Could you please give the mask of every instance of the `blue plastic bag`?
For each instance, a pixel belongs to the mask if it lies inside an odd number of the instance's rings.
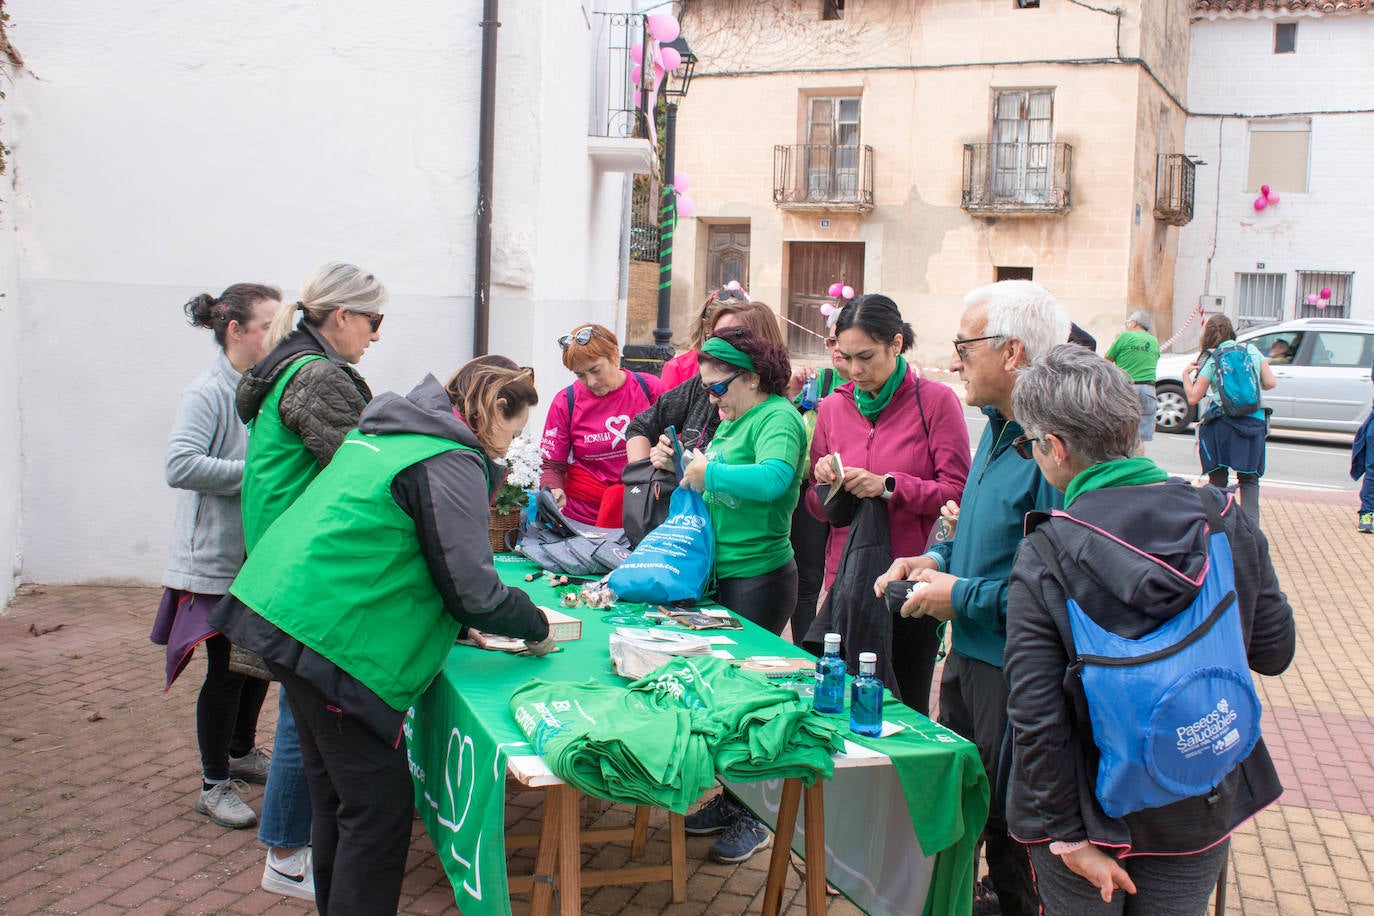
[[[609,576],[608,585],[618,598],[628,601],[664,604],[679,601],[695,601],[701,598],[709,580],[714,558],[714,533],[703,495],[680,485],[672,492],[668,517],[659,525],[647,533],[626,559]],[[679,480],[684,474],[684,460],[674,431],[669,429],[669,437],[675,444],[674,467]]]

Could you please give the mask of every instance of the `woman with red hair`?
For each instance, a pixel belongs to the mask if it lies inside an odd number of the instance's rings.
[[[552,399],[540,445],[544,462],[540,484],[550,488],[564,513],[572,520],[604,527],[622,526],[623,486],[619,481],[627,460],[625,435],[631,419],[654,403],[663,389],[659,378],[619,368],[619,345],[615,334],[599,324],[583,324],[559,339],[564,365],[577,376],[574,383]]]

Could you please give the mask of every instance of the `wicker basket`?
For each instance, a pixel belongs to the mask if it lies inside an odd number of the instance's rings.
[[[494,553],[510,552],[505,541],[507,533],[518,528],[521,512],[518,508],[502,515],[493,507],[490,511],[488,534],[490,545]]]

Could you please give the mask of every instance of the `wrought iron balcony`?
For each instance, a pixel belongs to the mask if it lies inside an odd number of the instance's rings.
[[[1029,217],[1067,213],[1071,207],[1070,181],[1073,149],[1068,143],[1027,143],[964,144],[963,152],[962,208],[975,215],[989,217]]]
[[[866,211],[874,207],[873,182],[873,151],[871,146],[847,145],[799,145],[775,145],[773,199],[783,209],[855,210]]]
[[[1166,224],[1177,226],[1185,225],[1193,219],[1195,165],[1185,154],[1160,154],[1158,159],[1154,213],[1155,217]]]

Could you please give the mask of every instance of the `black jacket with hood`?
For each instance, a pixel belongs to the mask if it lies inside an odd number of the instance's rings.
[[[397,505],[413,519],[421,550],[446,610],[459,622],[491,633],[541,641],[549,632],[546,618],[522,590],[505,587],[495,571],[486,529],[490,503],[505,471],[487,458],[473,432],[456,416],[444,387],[430,375],[405,396],[390,392],[379,395],[361,414],[359,431],[369,434],[417,433],[451,439],[478,450],[457,449],[441,453],[403,469],[393,478],[391,494]],[[328,660],[277,628],[230,594],[212,613],[212,623],[234,643],[253,650],[268,661],[294,671],[386,740],[398,740],[404,714],[393,709],[362,684]]]
[[[322,467],[326,467],[346,435],[358,425],[358,417],[372,398],[371,390],[361,375],[345,360],[307,323],[303,321],[266,356],[242,376],[236,392],[236,409],[244,424],[255,420],[265,399],[283,371],[306,355],[324,355],[327,359],[308,362],[287,382],[281,396],[279,410],[283,425],[298,435]]]
[[[1008,712],[1015,739],[1006,810],[1011,834],[1024,843],[1086,840],[1130,854],[1187,854],[1209,848],[1279,796],[1283,791],[1263,740],[1211,793],[1118,818],[1108,817],[1094,796],[1098,762],[1081,681],[1067,674],[1075,654],[1064,592],[1029,541],[1021,542],[1010,581],[1005,672],[1010,689]],[[1112,535],[1119,543],[1072,522],[1032,512],[1027,519],[1027,531],[1046,524],[1059,548],[1057,556],[1076,601],[1099,626],[1128,638],[1140,638],[1189,606],[1198,589],[1124,546],[1130,544],[1195,580],[1208,556],[1207,520],[1199,497],[1225,501],[1222,517],[1234,559],[1237,600],[1251,670],[1266,675],[1279,675],[1294,658],[1296,637],[1292,610],[1278,582],[1262,531],[1228,494],[1210,487],[1199,490],[1177,477],[1159,485],[1112,487],[1082,493],[1067,513]]]

